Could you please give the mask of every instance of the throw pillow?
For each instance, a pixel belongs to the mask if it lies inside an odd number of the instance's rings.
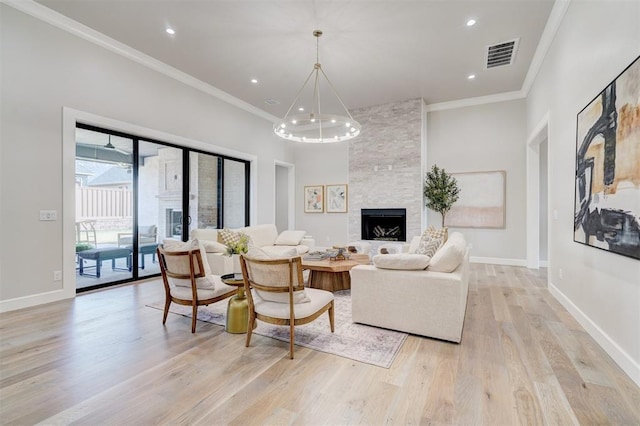
[[[440,247],[442,244],[442,239],[438,238],[434,238],[428,235],[424,235],[421,239],[418,247],[415,254],[419,254],[426,255],[432,257]]]
[[[405,270],[423,270],[428,267],[430,258],[427,256],[419,254],[400,253],[396,254],[378,255],[373,257],[373,262],[376,267],[382,269]]]
[[[276,239],[274,245],[287,245],[294,246],[299,245],[305,234],[305,231],[286,230],[281,233]]]
[[[211,278],[212,274],[206,255],[206,251],[201,243],[196,239],[190,240],[186,242],[176,240],[166,239],[163,242],[163,248],[168,252],[174,252],[200,250],[200,254],[202,259],[204,277],[196,278],[196,287],[200,289],[215,290],[215,280]],[[167,257],[167,263],[175,261],[179,263],[173,263],[170,265],[171,269],[179,273],[190,274],[190,268],[188,258],[184,257],[179,258]],[[191,287],[191,283],[189,279],[180,279],[169,277],[171,284],[181,287]],[[196,274],[200,272],[197,263],[195,269]]]
[[[448,237],[448,228],[446,227],[440,229],[436,229],[433,225],[430,225],[425,231],[425,233],[433,238],[438,238],[442,239],[443,243],[447,241]]]
[[[225,228],[217,232],[222,243],[228,246],[236,244],[240,242],[243,235],[247,235],[241,232],[237,231],[230,230],[230,229]]]

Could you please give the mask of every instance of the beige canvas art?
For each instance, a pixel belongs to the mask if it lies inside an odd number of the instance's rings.
[[[456,180],[460,189],[459,199],[445,216],[445,226],[467,228],[505,228],[505,195],[506,175],[505,171],[489,171],[485,172],[450,173]]]

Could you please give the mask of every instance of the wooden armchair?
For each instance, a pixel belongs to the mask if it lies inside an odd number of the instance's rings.
[[[237,288],[222,283],[219,277],[214,275],[206,275],[201,252],[197,244],[188,246],[192,243],[187,242],[164,248],[158,246],[157,251],[166,296],[163,319],[165,325],[171,302],[183,305],[192,306],[192,333],[195,333],[198,306],[214,303],[236,294]]]
[[[308,323],[319,317],[323,312],[328,311],[331,331],[334,332],[334,298],[333,293],[322,290],[304,287],[301,258],[297,257],[273,260],[265,260],[251,259],[242,254],[241,263],[245,288],[249,306],[249,321],[245,347],[249,347],[256,319],[269,323],[279,325],[290,325],[290,358],[294,359],[294,344],[295,326]]]

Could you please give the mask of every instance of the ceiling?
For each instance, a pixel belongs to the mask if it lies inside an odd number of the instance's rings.
[[[430,104],[464,99],[520,90],[553,5],[553,0],[460,0],[385,1],[351,0],[347,1],[201,0],[37,0],[41,4],[207,83],[276,117],[283,116],[316,62],[316,40],[312,33],[316,28],[325,32],[319,41],[319,59],[325,72],[348,108],[352,109],[420,97]],[[484,66],[486,46],[520,38],[514,64],[487,70]],[[324,108],[327,113],[334,103],[327,88],[320,93]],[[310,94],[304,93],[297,107],[310,103]],[[471,28],[465,24],[471,17],[478,22]],[[175,30],[174,36],[164,32],[168,25]],[[278,101],[275,105],[266,104],[265,100]],[[258,84],[251,84],[252,77],[258,79]],[[475,74],[475,79],[468,80],[469,74]]]

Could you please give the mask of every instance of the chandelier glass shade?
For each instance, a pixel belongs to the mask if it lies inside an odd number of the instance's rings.
[[[276,135],[284,139],[298,142],[311,143],[327,143],[345,141],[353,138],[359,135],[361,128],[360,124],[352,117],[340,97],[323,70],[318,58],[319,37],[322,35],[322,31],[317,30],[312,33],[317,39],[317,57],[313,69],[295,97],[283,119],[275,123],[273,129]],[[326,113],[322,111],[320,100],[320,84],[323,77],[333,94],[337,99],[343,110],[338,113]],[[313,104],[310,112],[290,114],[307,86],[313,79]]]

